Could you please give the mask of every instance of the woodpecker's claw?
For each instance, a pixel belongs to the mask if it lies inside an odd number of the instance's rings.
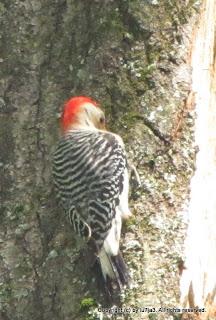
[[[136,171],[136,167],[134,165],[130,164],[129,166],[130,176],[130,184],[137,188],[141,186],[141,182],[137,169]]]

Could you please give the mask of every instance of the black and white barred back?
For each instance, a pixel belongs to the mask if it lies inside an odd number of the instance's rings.
[[[87,240],[91,237],[95,240],[99,250],[100,249],[111,227],[112,219],[115,215],[116,208],[119,203],[119,195],[123,192],[124,172],[126,165],[126,156],[122,146],[116,138],[114,134],[104,131],[71,130],[67,133],[60,142],[54,156],[54,177],[57,194],[71,223],[76,233]]]

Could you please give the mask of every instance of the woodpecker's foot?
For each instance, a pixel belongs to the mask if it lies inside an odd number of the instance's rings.
[[[136,187],[137,188],[141,186],[141,182],[137,169],[136,171],[136,167],[134,165],[130,164],[129,166],[130,174],[130,184]]]

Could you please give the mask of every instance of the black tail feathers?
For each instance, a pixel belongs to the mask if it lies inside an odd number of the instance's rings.
[[[129,280],[129,278],[127,268],[125,263],[121,252],[119,251],[118,255],[114,256],[111,256],[112,263],[115,270],[116,276],[117,279],[118,277],[119,286],[126,285],[128,284]]]
[[[111,256],[106,253],[106,258],[101,260],[100,255],[97,259],[93,267],[95,273],[99,288],[103,295],[107,303],[112,304],[119,304],[120,300],[120,294],[125,286],[129,283],[129,277],[128,273],[127,268],[122,255],[120,251],[116,256]]]

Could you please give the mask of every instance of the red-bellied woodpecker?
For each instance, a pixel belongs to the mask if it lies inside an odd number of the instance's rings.
[[[127,283],[128,279],[125,264],[119,249],[119,245],[122,221],[122,217],[127,217],[131,215],[128,205],[128,191],[129,185],[126,164],[126,156],[122,139],[117,135],[106,130],[105,125],[105,117],[104,113],[98,105],[92,100],[86,97],[74,97],[67,102],[62,113],[61,121],[63,136],[57,147],[54,157],[54,177],[57,194],[64,209],[76,233],[80,236],[88,241],[90,239],[94,241],[97,249],[97,255],[105,281],[109,278],[120,286]]]

